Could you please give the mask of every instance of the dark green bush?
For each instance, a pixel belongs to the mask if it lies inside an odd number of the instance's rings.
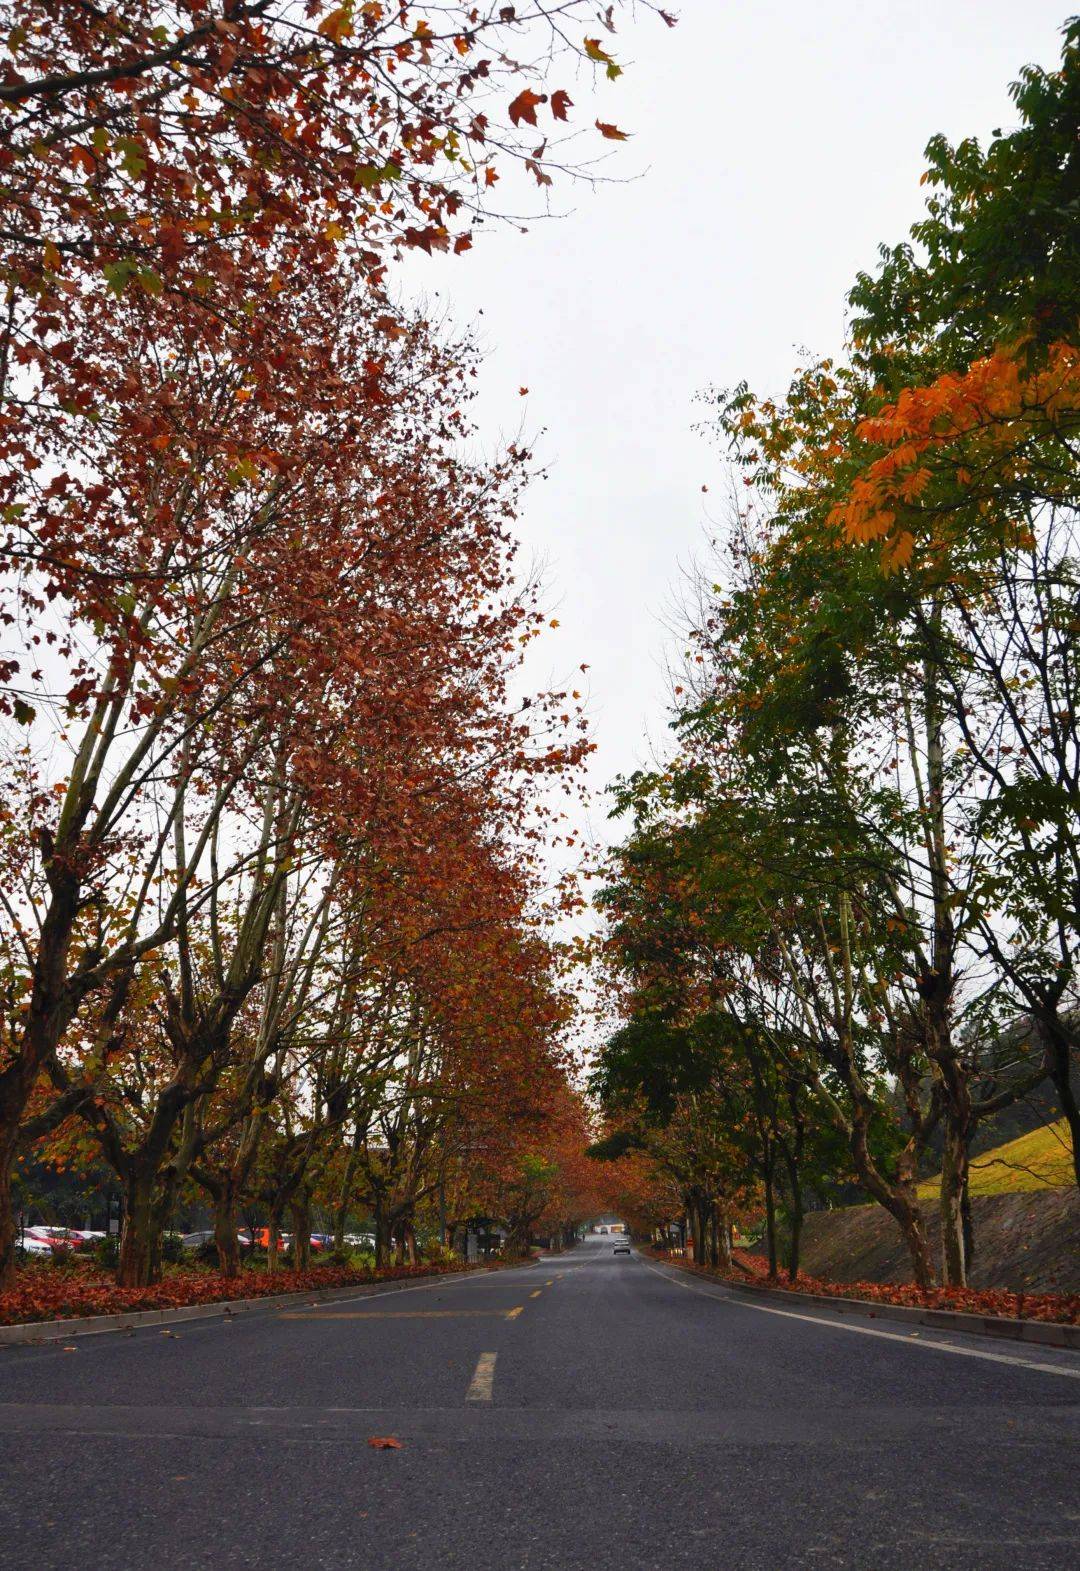
[[[119,1236],[115,1234],[110,1234],[96,1241],[93,1253],[95,1261],[100,1265],[107,1268],[115,1268],[119,1262]]]

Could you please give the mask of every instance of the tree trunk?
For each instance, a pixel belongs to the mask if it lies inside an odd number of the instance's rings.
[[[0,1124],[0,1292],[14,1286],[16,1265],[15,1251],[19,1231],[13,1203],[12,1180],[18,1125],[13,1121],[10,1129]]]
[[[798,1082],[788,1082],[787,1091],[793,1130],[793,1140],[783,1142],[783,1154],[789,1182],[791,1234],[788,1262],[788,1277],[793,1284],[797,1281],[800,1263],[801,1237],[804,1219],[804,1205],[801,1178],[802,1162],[805,1144],[805,1118],[800,1099]]]
[[[374,1209],[375,1235],[375,1262],[377,1270],[386,1270],[391,1262],[392,1230],[390,1218],[386,1215],[383,1201],[377,1197]]]
[[[945,1123],[939,1203],[942,1238],[942,1273],[944,1286],[965,1286],[967,1280],[963,1217],[963,1197],[967,1182],[968,1150],[966,1131],[955,1117],[947,1116]]]
[[[349,1200],[343,1200],[336,1208],[333,1227],[334,1249],[336,1253],[343,1253],[345,1248],[345,1234],[349,1209]]]
[[[1076,1184],[1080,1188],[1080,1105],[1073,1085],[1072,1062],[1073,1055],[1070,1035],[1054,1018],[1048,1021],[1039,1019],[1040,1034],[1049,1045],[1050,1078],[1055,1088],[1070,1133],[1073,1171]]]
[[[310,1197],[305,1194],[292,1202],[290,1208],[293,1225],[293,1269],[298,1272],[310,1270],[311,1258],[310,1235]]]
[[[280,1200],[272,1203],[268,1214],[267,1231],[267,1273],[277,1273],[280,1263],[278,1246],[281,1234],[282,1206]]]
[[[917,1196],[914,1152],[901,1152],[896,1183],[890,1184],[881,1176],[870,1154],[868,1135],[872,1106],[850,1069],[845,1079],[852,1094],[852,1121],[848,1130],[849,1144],[855,1173],[872,1198],[884,1207],[898,1224],[910,1257],[916,1285],[927,1289],[935,1285],[934,1271]]]
[[[764,1172],[764,1179],[766,1214],[766,1233],[768,1260],[768,1274],[770,1280],[775,1279],[778,1273],[775,1202],[774,1175],[772,1162],[766,1165]]]
[[[785,1153],[785,1163],[787,1170],[790,1192],[790,1239],[787,1266],[788,1279],[793,1283],[797,1280],[799,1269],[802,1230],[804,1218],[804,1207],[801,1182],[800,1164],[793,1156]]]
[[[154,1177],[138,1171],[126,1180],[124,1213],[116,1281],[120,1287],[141,1287],[152,1285],[160,1273],[160,1213],[155,1205]]]
[[[709,1203],[699,1198],[694,1198],[691,1210],[693,1237],[693,1263],[703,1266],[708,1264],[707,1233]]]
[[[965,1259],[965,1269],[969,1279],[975,1256],[975,1237],[973,1212],[971,1203],[969,1169],[966,1175],[961,1198],[961,1214]],[[970,1149],[968,1155],[970,1161]]]
[[[220,1271],[226,1278],[235,1278],[239,1273],[240,1258],[235,1209],[236,1196],[232,1185],[227,1179],[214,1197],[214,1235]]]

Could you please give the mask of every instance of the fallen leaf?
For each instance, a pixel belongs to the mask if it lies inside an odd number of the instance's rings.
[[[368,1446],[375,1449],[402,1449],[402,1442],[391,1436],[372,1436],[368,1438]]]

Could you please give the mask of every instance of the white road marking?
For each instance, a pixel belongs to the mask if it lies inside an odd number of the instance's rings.
[[[666,1281],[706,1297],[735,1307],[798,1320],[820,1327],[889,1340],[914,1348],[971,1357],[1080,1380],[1080,1369],[1038,1362],[1025,1358],[917,1338],[920,1334],[894,1332],[856,1325],[846,1321],[835,1321],[804,1313],[747,1302],[738,1297],[714,1293],[690,1283],[679,1280],[650,1265],[649,1269]]]
[[[480,1354],[474,1374],[466,1395],[466,1401],[470,1403],[491,1402],[493,1393],[493,1380],[497,1353],[490,1352]]]

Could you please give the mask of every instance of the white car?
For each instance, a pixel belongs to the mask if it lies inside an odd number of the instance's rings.
[[[50,1252],[54,1253],[60,1250],[80,1250],[91,1242],[96,1235],[69,1228],[47,1225],[38,1225],[25,1230],[23,1237],[25,1241],[33,1241],[44,1246]],[[28,1252],[42,1253],[46,1250],[28,1250]]]
[[[27,1230],[19,1240],[17,1246],[25,1255],[40,1256],[52,1256],[54,1252],[53,1244],[45,1238],[37,1235],[34,1230]]]

